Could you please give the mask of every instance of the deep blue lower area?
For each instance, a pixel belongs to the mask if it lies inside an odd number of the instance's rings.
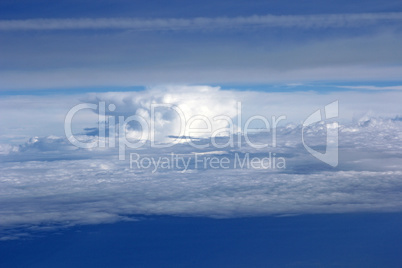
[[[0,242],[0,267],[383,267],[402,267],[402,213],[376,213],[368,214],[307,215],[288,217],[255,217],[231,219],[217,219],[186,217],[142,217],[140,221],[75,227],[57,233],[51,232],[25,239]]]

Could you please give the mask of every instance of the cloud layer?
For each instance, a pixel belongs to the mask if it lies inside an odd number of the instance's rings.
[[[301,125],[285,121],[277,130],[277,146],[272,146],[272,132],[259,132],[249,136],[254,143],[271,143],[269,147],[258,149],[247,143],[242,136],[240,144],[218,148],[210,145],[200,150],[185,143],[180,143],[168,148],[151,148],[148,143],[137,149],[127,149],[126,154],[134,153],[140,157],[149,159],[163,157],[170,160],[173,154],[189,160],[189,165],[186,170],[181,166],[154,169],[151,165],[147,168],[131,166],[129,157],[124,161],[118,160],[118,148],[108,148],[80,149],[73,146],[62,136],[35,137],[23,144],[3,146],[3,153],[0,157],[0,223],[3,240],[21,236],[20,226],[26,231],[57,226],[62,227],[80,224],[92,224],[132,219],[132,215],[180,215],[218,217],[237,217],[241,216],[374,211],[402,211],[402,201],[400,193],[402,187],[401,153],[402,149],[402,120],[392,114],[400,110],[396,103],[381,107],[372,106],[372,101],[384,103],[381,98],[391,99],[391,95],[398,101],[400,92],[376,93],[345,93],[340,101],[339,165],[334,168],[316,159],[307,152],[301,142]],[[239,100],[244,102],[244,117],[258,113],[268,116],[275,113],[278,104],[296,119],[307,116],[333,99],[334,95],[322,95],[315,93],[292,93],[234,92],[206,86],[155,88],[144,92],[102,93],[80,96],[83,102],[93,102],[104,101],[116,104],[115,117],[147,112],[148,104],[154,102],[171,102],[184,108],[188,105],[187,115],[206,112],[210,114],[225,113],[233,116],[233,103]],[[285,158],[286,168],[265,168],[261,165],[245,168],[234,167],[220,168],[197,166],[194,159],[196,153],[201,157],[228,158],[232,163],[239,157],[262,158],[274,154],[277,159]],[[305,130],[305,141],[312,149],[325,151],[326,122],[321,122]],[[175,125],[175,118],[162,113],[166,125],[164,135],[170,135]],[[353,120],[353,112],[360,113],[371,109],[372,113]],[[359,98],[364,103],[359,106],[353,101],[348,102],[345,96]],[[89,141],[98,138],[92,134],[85,136],[82,128],[81,135]],[[198,141],[209,145],[210,140],[206,138]]]
[[[61,19],[49,18],[18,20],[0,20],[1,39],[0,46],[1,59],[0,68],[0,91],[36,89],[60,89],[90,87],[126,87],[142,85],[153,86],[160,84],[238,84],[293,83],[319,81],[400,81],[402,55],[398,52],[402,45],[401,30],[401,13],[343,13],[339,14],[293,15],[263,15],[202,18],[198,17],[174,18],[65,18]]]

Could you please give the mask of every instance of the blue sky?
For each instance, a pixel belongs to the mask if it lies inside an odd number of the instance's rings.
[[[307,223],[299,225],[305,215],[316,214],[381,215],[369,213],[390,213],[390,218],[383,217],[386,226],[394,216],[400,222],[402,178],[402,112],[400,103],[402,96],[402,1],[396,1],[134,1],[4,1],[0,5],[0,242],[0,252],[13,243],[40,234],[90,225],[105,229],[119,237],[118,226],[133,226],[130,221],[141,222],[148,217],[184,217],[194,221],[227,219],[229,230],[237,230],[241,218],[257,217],[257,225],[275,217],[294,216],[284,220],[302,233],[309,228]],[[212,164],[197,166],[196,155],[205,159],[228,162],[228,167]],[[346,264],[361,263],[365,253],[359,252],[355,258],[345,260]],[[252,159],[251,167],[232,166],[245,159]],[[328,233],[319,229],[316,243],[321,244]],[[354,224],[354,234],[360,237],[368,234],[355,232],[362,223],[361,217]],[[327,219],[325,215],[312,220],[318,226]],[[375,261],[380,264],[385,251],[396,257],[388,247]],[[272,163],[281,159],[287,162],[282,168]],[[346,238],[340,241],[330,236],[336,245],[349,242]],[[92,148],[79,147],[77,142],[96,145]],[[385,239],[396,249],[391,234]],[[369,244],[376,245],[380,238],[374,237]],[[349,231],[332,228],[344,235]],[[267,168],[261,158],[274,166]],[[337,161],[324,161],[326,155]],[[308,236],[299,241],[305,245]],[[400,234],[400,228],[394,227],[395,233]],[[282,116],[279,124],[273,123]]]

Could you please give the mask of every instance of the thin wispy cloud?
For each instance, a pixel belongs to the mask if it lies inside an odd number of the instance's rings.
[[[48,19],[0,20],[0,30],[6,31],[25,30],[68,30],[91,29],[127,29],[148,31],[163,30],[188,30],[221,29],[251,27],[267,27],[290,28],[332,28],[357,27],[371,25],[383,22],[394,22],[398,23],[402,22],[402,12],[394,12],[392,13],[373,13],[351,14],[330,14],[308,15],[268,15],[260,16],[256,15],[245,17],[218,17],[212,18],[202,17],[187,19],[175,18],[161,19],[163,18],[151,19],[125,18],[82,18],[60,19]]]
[[[396,90],[402,90],[402,86],[381,86],[365,85],[353,86],[349,86],[345,85],[347,86],[336,86],[339,88],[351,89],[360,90]]]

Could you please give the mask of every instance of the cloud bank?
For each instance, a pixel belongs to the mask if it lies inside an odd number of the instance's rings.
[[[58,89],[89,87],[129,87],[135,85],[154,86],[160,84],[245,84],[292,83],[319,81],[400,81],[401,68],[400,64],[402,57],[399,51],[402,41],[400,28],[402,13],[364,13],[360,14],[340,14],[228,17],[171,19],[113,18],[93,18],[6,20],[0,21],[0,29],[3,38],[0,47],[2,63],[0,67],[0,91],[36,89]]]
[[[309,154],[302,145],[300,121],[287,121],[277,128],[277,145],[259,149],[249,145],[242,136],[240,144],[218,148],[210,145],[200,150],[186,143],[180,143],[168,148],[152,148],[147,141],[141,148],[126,150],[127,157],[131,152],[142,159],[172,158],[172,154],[187,160],[189,164],[186,170],[180,163],[170,168],[160,166],[156,170],[151,162],[147,168],[130,165],[130,156],[124,161],[118,160],[118,148],[104,148],[82,149],[72,146],[63,135],[35,137],[20,145],[10,144],[2,145],[3,152],[0,156],[0,227],[3,240],[19,237],[22,230],[26,231],[83,224],[93,224],[135,219],[135,215],[177,215],[219,217],[237,217],[241,216],[381,211],[402,211],[402,201],[400,193],[402,187],[402,122],[396,113],[401,110],[396,102],[383,107],[373,106],[375,102],[386,103],[380,98],[400,100],[399,91],[376,93],[346,92],[340,100],[339,165],[334,168],[318,160]],[[286,110],[296,119],[307,116],[330,100],[334,100],[334,96],[314,93],[271,93],[223,91],[218,88],[202,86],[193,87],[189,86],[177,87],[154,88],[143,92],[109,93],[98,93],[79,96],[82,102],[98,102],[115,103],[116,109],[108,115],[125,116],[147,112],[148,104],[154,102],[170,102],[183,107],[187,115],[205,112],[210,115],[223,112],[233,117],[234,102],[240,100],[244,103],[245,117],[257,113],[267,115]],[[286,159],[286,168],[265,168],[261,163],[245,168],[230,166],[226,168],[216,168],[210,165],[195,164],[195,153],[200,157],[227,158],[230,163],[240,160],[273,156]],[[326,122],[320,122],[304,130],[306,143],[316,150],[325,151]],[[249,136],[254,143],[271,143],[272,132],[260,131]],[[165,131],[160,137],[171,134],[175,127],[175,118],[162,113],[161,117],[165,122]],[[80,135],[89,141],[97,139],[96,133],[87,134],[81,129]],[[359,98],[362,104],[357,105],[355,99],[348,102],[348,97]],[[353,112],[360,113],[366,111],[363,115],[353,120]],[[210,144],[209,137],[203,137],[199,142]],[[342,108],[351,110],[343,114]]]

